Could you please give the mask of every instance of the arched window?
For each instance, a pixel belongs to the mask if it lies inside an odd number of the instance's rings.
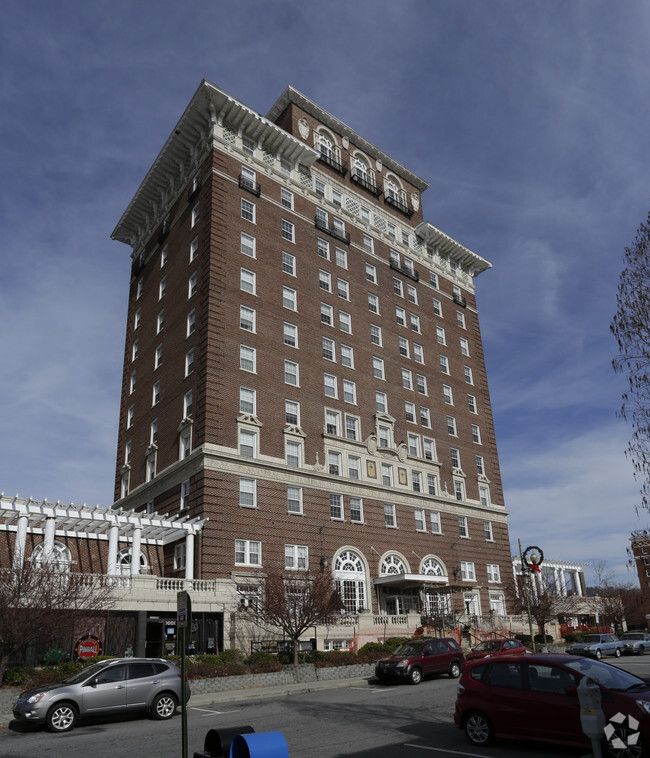
[[[386,197],[395,200],[400,201],[400,189],[395,180],[391,177],[387,177],[384,183],[384,193]]]
[[[433,558],[428,558],[423,561],[421,568],[421,573],[426,575],[437,576],[443,577],[446,576],[446,572],[443,566],[437,559]]]
[[[369,172],[369,168],[364,158],[356,154],[353,159],[353,173],[356,178],[363,180],[368,181]]]
[[[116,560],[117,574],[131,574],[131,565],[132,559],[131,552],[131,548],[123,548],[118,552]],[[147,566],[146,556],[140,551],[140,568],[139,573],[145,573]]]
[[[391,554],[384,558],[381,565],[381,575],[402,574],[408,573],[404,562],[397,555]]]
[[[350,550],[345,550],[339,554],[335,563],[334,578],[345,609],[348,613],[355,613],[366,607],[366,581],[364,565],[362,560],[358,554]]]
[[[331,161],[334,157],[334,146],[333,142],[330,137],[326,134],[322,132],[317,132],[317,149],[319,149],[322,156]]]
[[[61,570],[68,570],[71,563],[71,554],[66,545],[58,541],[54,541],[49,563],[56,564]],[[40,543],[34,550],[32,554],[32,563],[39,565],[45,563],[44,550],[45,552],[44,543]]]

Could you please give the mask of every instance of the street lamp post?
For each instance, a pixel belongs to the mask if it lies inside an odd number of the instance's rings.
[[[524,561],[521,544],[521,539],[518,540],[521,566],[521,571],[526,601],[530,637],[533,653],[537,652],[536,651],[530,606],[530,600],[528,588],[527,578],[526,574],[528,573],[525,568],[528,564],[524,563]],[[534,553],[534,560],[532,553],[530,557],[534,566],[538,566],[539,557]]]

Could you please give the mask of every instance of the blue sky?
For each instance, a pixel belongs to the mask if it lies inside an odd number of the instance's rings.
[[[424,217],[494,264],[476,283],[512,542],[541,545],[548,557],[595,563],[604,559],[622,582],[636,579],[625,567],[629,533],[649,522],[635,513],[638,488],[623,452],[631,429],[615,417],[624,383],[610,369],[616,346],[609,332],[624,249],[647,214],[650,201],[650,173],[647,162],[650,115],[650,4],[629,1],[573,0],[330,0],[316,4],[297,0],[185,0],[178,2],[4,0],[0,13],[0,159],[5,183],[0,205],[2,272],[0,280],[0,489],[7,494],[109,505],[112,499],[130,250],[109,235],[200,81],[204,77],[263,114],[289,83],[431,183],[423,198]]]

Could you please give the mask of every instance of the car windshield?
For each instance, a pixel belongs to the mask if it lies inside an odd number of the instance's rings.
[[[601,642],[601,638],[600,635],[585,635],[582,640],[583,643],[597,643]]]
[[[474,650],[480,652],[490,651],[494,651],[499,650],[501,643],[497,640],[488,640],[490,641],[485,641],[479,644]]]
[[[614,666],[600,662],[584,658],[568,661],[565,665],[577,672],[592,679],[601,685],[609,689],[618,690],[622,691],[634,688],[640,689],[649,687],[650,685],[639,678]]]
[[[417,643],[407,642],[400,645],[393,651],[392,655],[403,656],[416,655],[420,653],[424,644],[425,643]]]
[[[87,667],[67,679],[63,680],[65,684],[76,684],[84,681],[100,672],[106,665],[105,661],[101,663],[97,663]]]
[[[644,639],[644,635],[640,633],[627,633],[622,636],[623,641],[624,640],[642,640]]]

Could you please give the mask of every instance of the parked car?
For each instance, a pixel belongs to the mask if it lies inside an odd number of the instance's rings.
[[[464,655],[458,643],[453,638],[438,638],[436,639],[412,640],[399,645],[393,652],[391,656],[384,658],[377,662],[375,669],[376,676],[383,683],[391,681],[407,681],[415,685],[419,684],[424,676],[436,673],[447,673],[450,678],[459,678],[464,661]]]
[[[454,718],[455,726],[464,730],[470,742],[480,746],[487,745],[494,737],[522,740],[531,740],[587,748],[592,745],[582,732],[577,687],[583,677],[590,677],[601,688],[602,706],[607,723],[605,740],[610,755],[616,758],[641,758],[648,755],[647,748],[650,743],[650,684],[618,667],[579,656],[539,654],[508,656],[467,662],[459,683]]]
[[[45,723],[47,729],[52,732],[62,732],[72,729],[79,717],[142,711],[149,711],[154,718],[159,720],[171,718],[181,700],[182,684],[180,670],[171,662],[163,659],[130,658],[126,659],[111,659],[93,664],[60,683],[53,683],[33,688],[21,693],[13,705],[13,717],[20,722]],[[190,696],[189,684],[185,681],[186,703]]]
[[[613,655],[616,657],[620,657],[624,646],[623,642],[614,634],[585,634],[581,641],[566,648],[566,652],[573,655],[582,655],[596,658],[598,661],[604,655]]]
[[[626,632],[619,638],[623,643],[623,654],[630,654],[643,655],[650,647],[650,633],[644,632]]]
[[[487,658],[507,654],[524,654],[528,652],[520,641],[516,639],[494,639],[484,641],[472,649],[466,656],[467,661],[483,658]]]

